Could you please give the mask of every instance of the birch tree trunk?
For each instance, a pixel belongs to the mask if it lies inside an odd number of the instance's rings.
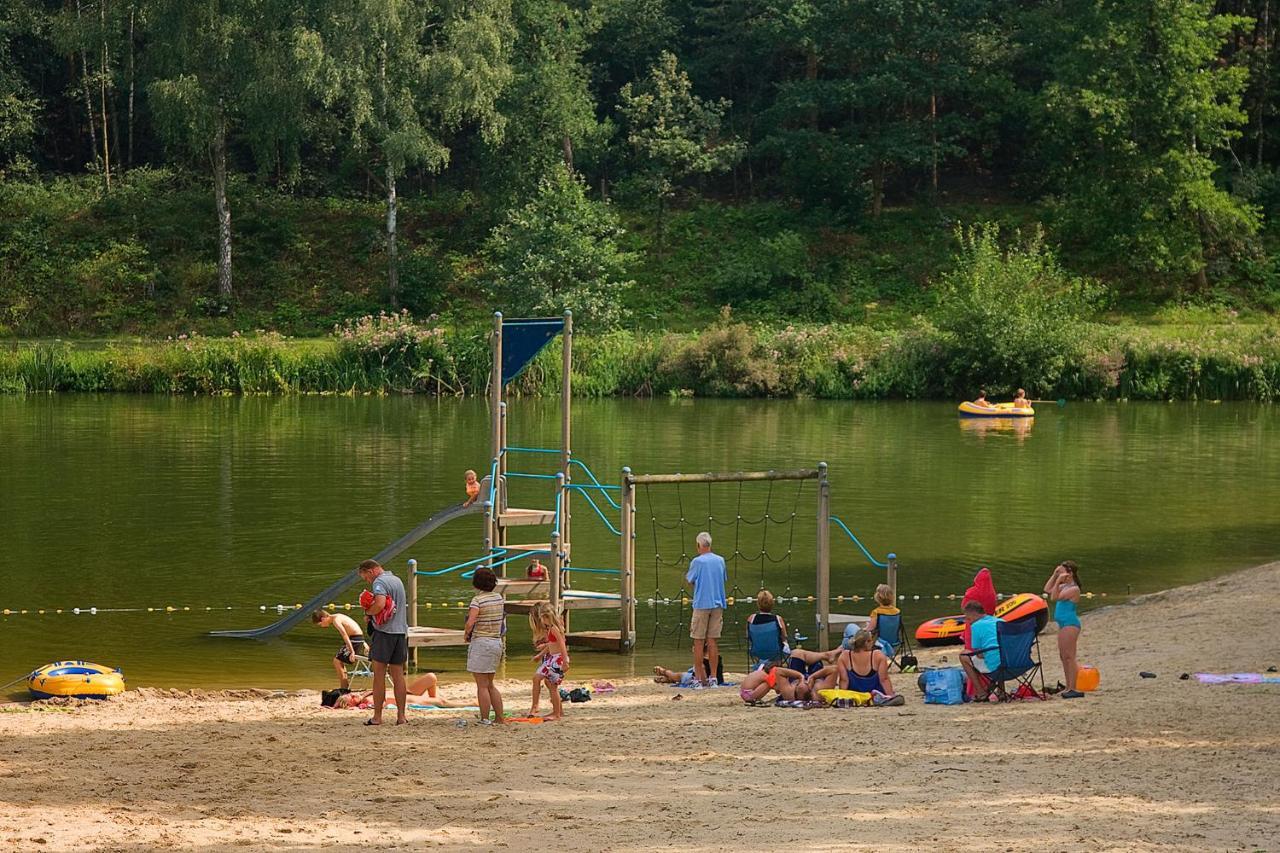
[[[564,134],[562,138],[562,143],[563,157],[565,165],[571,175],[574,171],[574,159],[572,141],[568,134]]]
[[[96,129],[96,119],[92,105],[90,89],[88,57],[81,41],[81,50],[82,92],[86,114],[91,145],[91,160],[97,168],[99,160],[99,153]],[[82,5],[80,0],[76,0],[76,13],[77,23],[82,23]]]
[[[100,107],[102,138],[102,153],[104,188],[108,193],[111,188],[111,173],[110,140],[108,129],[108,84],[109,54],[106,39],[106,0],[99,0],[100,24],[100,66],[99,71]]]
[[[399,310],[399,292],[397,246],[397,219],[396,172],[394,167],[389,161],[386,173],[387,206],[386,232],[388,260],[388,289],[390,306],[393,311]]]
[[[233,295],[232,265],[232,246],[231,215],[227,195],[226,143],[225,118],[219,115],[211,148],[211,154],[214,176],[215,204],[219,232],[218,287],[220,296],[229,297]]]
[[[136,7],[131,3],[129,14],[129,25],[128,36],[129,42],[128,65],[128,73],[127,128],[126,168],[131,168],[133,163],[134,119],[134,103],[136,82],[135,67],[135,49],[134,40]]]

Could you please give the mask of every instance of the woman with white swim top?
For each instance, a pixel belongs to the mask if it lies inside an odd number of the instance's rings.
[[[1059,695],[1065,699],[1081,698],[1084,694],[1077,689],[1078,664],[1077,659],[1078,640],[1081,630],[1081,622],[1078,615],[1077,606],[1081,591],[1076,562],[1069,560],[1064,560],[1056,566],[1044,589],[1054,603],[1053,617],[1058,626],[1058,646],[1067,689]]]

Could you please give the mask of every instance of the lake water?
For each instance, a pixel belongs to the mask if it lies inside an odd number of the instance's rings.
[[[337,634],[304,624],[280,640],[264,643],[208,637],[209,630],[259,626],[277,618],[275,607],[300,602],[436,510],[461,499],[464,468],[487,469],[487,412],[484,401],[418,398],[191,398],[67,395],[0,398],[0,608],[30,612],[0,617],[5,659],[0,684],[54,659],[81,658],[121,666],[131,685],[326,687]],[[606,482],[616,483],[624,464],[641,473],[799,468],[829,462],[833,513],[843,518],[877,556],[896,551],[909,624],[957,610],[957,604],[932,597],[963,593],[977,565],[990,565],[1001,592],[1039,591],[1056,560],[1075,558],[1087,589],[1111,600],[1186,583],[1280,557],[1280,416],[1273,407],[1251,404],[1075,404],[1043,407],[1035,421],[998,424],[958,420],[951,404],[793,401],[575,400],[574,451]],[[575,652],[575,676],[608,677],[647,671],[656,661],[683,669],[688,654],[678,608],[644,603],[677,593],[680,553],[708,526],[731,561],[731,584],[748,596],[764,585],[801,597],[814,592],[814,485],[653,487],[637,496],[638,646],[635,655]],[[481,519],[475,515],[445,526],[406,553],[427,570],[480,555]],[[618,542],[580,499],[573,510],[575,563],[595,567],[618,566]],[[513,400],[509,432],[512,445],[556,446],[559,411],[551,401]],[[422,580],[422,623],[460,627],[469,585],[455,576]],[[883,576],[833,530],[832,593],[869,596]],[[524,676],[528,629],[519,616],[512,619],[510,676]],[[548,483],[525,479],[514,484],[513,505],[550,505]],[[461,649],[424,652],[424,666],[465,678]],[[794,626],[812,626],[812,605],[785,603],[779,609]],[[616,627],[616,611],[575,617],[575,628]],[[512,469],[545,473],[552,456],[513,457]],[[612,577],[593,574],[574,582],[589,589],[616,589]],[[730,642],[726,660],[739,664],[744,653]],[[833,610],[864,613],[868,606],[844,603]],[[403,558],[389,567],[403,577]],[[732,623],[751,611],[738,606]]]

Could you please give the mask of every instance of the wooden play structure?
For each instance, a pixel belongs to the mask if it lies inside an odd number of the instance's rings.
[[[484,557],[434,572],[412,571],[408,591],[411,602],[409,643],[410,649],[464,644],[461,630],[421,626],[419,621],[417,577],[485,566],[499,575],[498,588],[505,598],[509,614],[526,614],[541,602],[549,602],[564,619],[569,644],[619,652],[629,650],[635,642],[635,610],[634,579],[624,568],[575,568],[572,544],[572,495],[578,491],[624,544],[627,539],[600,508],[600,502],[619,507],[609,493],[620,488],[601,484],[592,472],[572,455],[572,313],[567,311],[562,318],[506,319],[496,312],[491,336],[492,370],[489,384],[491,468],[481,487],[484,510]],[[506,387],[540,350],[558,334],[561,341],[561,439],[559,448],[512,446],[508,441]],[[511,506],[510,497],[512,479],[552,480],[554,489],[550,506],[532,508]],[[574,631],[571,624],[573,613],[588,610],[618,610],[620,623],[617,630]],[[618,577],[618,591],[603,592],[574,589],[574,571]],[[527,455],[553,456],[557,463],[556,474],[532,473],[514,469],[513,458]],[[534,579],[507,572],[512,563],[522,566],[535,557],[546,562],[546,578]],[[548,540],[536,543],[512,543],[510,533],[515,528],[546,528]],[[574,483],[575,468],[583,473],[583,484]]]

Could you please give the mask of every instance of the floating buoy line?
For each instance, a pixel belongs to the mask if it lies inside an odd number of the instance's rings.
[[[39,615],[63,615],[88,616],[123,613],[141,613],[169,615],[202,612],[250,611],[282,613],[303,608],[302,603],[288,604],[279,603],[270,605],[187,606],[123,607],[23,608],[0,608],[0,616]],[[643,601],[648,606],[689,606],[691,600],[686,596],[670,597],[649,597]],[[429,609],[467,609],[468,601],[459,600],[422,601],[419,606]],[[898,596],[899,601],[962,601],[963,595],[903,595]],[[831,598],[836,603],[874,601],[873,595],[838,595]],[[802,596],[777,596],[777,603],[814,603],[817,599],[812,595]],[[728,606],[755,606],[755,596],[727,597]],[[361,610],[357,603],[329,603],[325,609],[332,611]],[[1087,599],[1108,598],[1108,593],[1085,592],[1081,596]],[[997,598],[1001,600],[1012,596],[1001,594]]]

